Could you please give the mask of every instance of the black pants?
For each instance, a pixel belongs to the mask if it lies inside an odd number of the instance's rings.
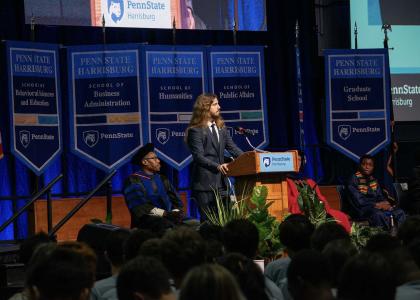
[[[205,212],[210,210],[217,211],[216,194],[214,191],[192,191],[192,198],[198,206],[200,215],[200,221],[203,222],[207,220],[207,217]],[[223,189],[222,189],[217,192],[223,202],[223,204],[226,204],[227,198],[228,198],[227,191]]]

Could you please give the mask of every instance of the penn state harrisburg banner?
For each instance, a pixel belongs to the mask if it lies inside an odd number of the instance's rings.
[[[241,131],[235,130],[239,127],[244,129],[250,133],[248,137],[253,147],[262,148],[268,144],[268,133],[265,82],[264,59],[263,47],[245,46],[227,47],[221,46],[219,47],[209,47],[208,54],[210,73],[210,90],[218,96],[222,114],[228,130],[234,141],[242,150],[246,151],[251,149]]]
[[[68,47],[69,85],[70,136],[71,144],[71,150],[78,156],[97,167],[107,171],[114,170],[126,162],[142,146],[142,130],[140,96],[139,53],[138,45],[123,44],[125,45],[101,45]]]
[[[11,137],[11,153],[38,175],[42,174],[47,166],[60,154],[62,149],[61,134],[61,108],[58,45],[20,42],[7,42],[8,81]]]
[[[193,105],[197,97],[206,90],[206,76],[205,53],[202,47],[194,46],[183,47],[179,46],[143,46],[143,52],[145,64],[144,70],[145,78],[145,96],[147,100],[148,130],[147,139],[155,145],[155,149],[160,158],[173,167],[181,171],[191,160],[191,154],[184,141],[186,129],[191,118]]]
[[[390,95],[388,49],[362,49],[358,50],[325,50],[326,82],[326,88],[327,144],[356,161],[364,154],[375,154],[386,146],[390,141]]]

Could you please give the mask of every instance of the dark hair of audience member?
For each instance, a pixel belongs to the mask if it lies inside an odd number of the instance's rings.
[[[331,241],[341,239],[351,239],[348,233],[343,226],[335,222],[328,222],[322,224],[318,227],[317,227],[312,235],[311,240],[311,244],[312,248],[318,251],[322,252],[324,247]]]
[[[259,243],[259,233],[257,227],[253,223],[248,220],[244,219],[240,219],[236,220],[232,220],[223,227],[222,234],[222,239],[225,250],[228,253],[233,252],[240,253],[251,259],[256,256]]]
[[[51,240],[48,235],[44,232],[40,232],[24,240],[21,245],[19,251],[19,258],[20,262],[26,265],[29,261],[35,250],[39,245],[51,242]]]
[[[392,269],[392,273],[394,280],[394,285],[397,286],[401,285],[410,281],[420,280],[420,270],[414,259],[407,248],[403,247],[400,241],[396,238],[386,233],[373,236],[362,251],[370,253],[376,253],[382,255],[388,262]]]
[[[247,300],[260,300],[269,299],[265,291],[265,279],[263,274],[259,266],[251,259],[241,254],[237,253],[230,253],[225,256],[220,258],[217,262],[224,267],[233,274],[237,281],[243,293]]]
[[[346,239],[341,239],[339,240],[334,240],[328,243],[324,248],[322,252],[329,262],[331,267],[332,277],[332,286],[337,288],[338,284],[338,279],[341,271],[346,262],[352,257],[358,253],[357,249],[350,240]]]
[[[296,253],[301,250],[310,248],[310,239],[313,232],[315,228],[314,226],[305,215],[297,214],[293,214],[285,218],[283,222],[279,226],[279,237],[280,241],[284,247],[289,256],[292,256]]]
[[[57,246],[52,249],[48,254],[39,256],[34,263],[29,266],[26,276],[26,286],[28,290],[30,300],[86,300],[89,298],[89,293],[94,281],[94,274],[85,257],[80,253],[70,248],[66,248]]]
[[[244,299],[238,284],[232,274],[222,266],[215,264],[205,264],[193,268],[186,276],[182,284],[180,294],[178,299],[181,300],[242,300]]]
[[[96,269],[97,257],[95,253],[92,248],[85,243],[81,242],[73,241],[65,241],[58,244],[58,247],[70,249],[82,255],[86,261],[92,272],[95,275],[94,280],[96,276]]]
[[[419,214],[414,216],[409,216],[401,226],[399,227],[398,232],[398,238],[402,241],[404,245],[408,245],[413,239],[420,237],[420,218]]]
[[[117,278],[117,292],[119,300],[155,299],[159,299],[164,295],[171,294],[170,279],[169,273],[160,261],[152,257],[148,257],[138,256],[125,264],[122,268]]]
[[[306,250],[303,250],[296,254],[291,261],[287,270],[288,288],[290,293],[294,300],[302,300],[306,299],[310,300],[321,299],[333,299],[331,288],[332,277],[331,272],[331,268],[327,259],[323,254],[315,250],[310,249]]]
[[[408,245],[407,247],[418,267],[420,268],[420,237],[413,239]]]
[[[123,246],[124,254],[124,258],[126,262],[136,257],[142,244],[147,240],[158,237],[158,236],[149,230],[137,229],[136,229],[131,232],[129,236],[126,240]]]
[[[365,246],[362,250],[364,251],[380,253],[386,253],[392,251],[401,247],[401,242],[395,237],[394,237],[387,233],[380,233],[371,237],[367,242]]]
[[[377,253],[362,252],[349,260],[343,268],[339,279],[338,294],[338,299],[347,300],[393,300],[394,298],[396,289],[392,273],[392,269],[388,260],[384,258],[381,254]]]
[[[105,240],[105,253],[111,264],[115,267],[121,267],[124,262],[124,251],[123,246],[130,234],[127,230],[117,230],[110,232],[107,236]]]
[[[183,252],[181,257],[178,258],[180,259],[179,266],[180,269],[178,271],[180,276],[184,277],[190,269],[206,262],[206,246],[204,241],[197,231],[187,227],[178,227],[173,230],[169,231],[164,235],[163,239],[168,240],[175,242],[178,246]]]
[[[153,257],[157,259],[162,262],[165,267],[169,272],[176,288],[179,288],[183,277],[187,271],[184,265],[184,263],[188,261],[188,258],[185,254],[182,248],[175,242],[168,239],[156,239],[151,239],[144,242],[139,251],[139,254],[143,256]]]
[[[216,258],[217,258],[223,255],[222,231],[223,227],[207,223],[205,223],[199,227],[199,232],[200,236],[204,239],[206,246],[206,252],[207,262],[212,263],[210,262],[215,262]]]

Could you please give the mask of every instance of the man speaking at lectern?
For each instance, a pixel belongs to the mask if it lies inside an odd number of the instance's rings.
[[[227,189],[228,185],[226,176],[228,171],[228,167],[224,160],[224,151],[226,150],[235,158],[244,153],[236,145],[233,141],[226,128],[220,113],[220,107],[217,95],[208,93],[199,95],[194,105],[191,120],[186,132],[186,140],[193,157],[193,164],[191,178],[192,197],[196,202],[200,211],[201,221],[205,220],[204,210],[216,208],[215,193],[218,192],[222,197],[227,195]]]

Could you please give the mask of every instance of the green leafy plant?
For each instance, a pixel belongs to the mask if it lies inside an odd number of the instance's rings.
[[[385,232],[379,227],[372,227],[368,226],[355,222],[352,223],[350,238],[351,237],[352,242],[356,247],[359,250],[365,247],[367,242],[369,241],[371,237],[380,233]]]
[[[267,203],[266,199],[268,192],[267,187],[263,186],[257,186],[252,189],[251,194],[247,196],[248,191],[246,186],[242,192],[240,200],[228,201],[224,201],[219,193],[215,192],[216,200],[217,210],[208,209],[204,211],[209,222],[214,225],[223,226],[229,222],[236,219],[247,219],[256,225],[259,232],[260,239],[259,248],[259,255],[269,259],[274,257],[281,251],[282,247],[278,237],[278,230],[279,222],[274,217],[269,214],[268,209],[272,203],[272,202]]]
[[[217,209],[213,209],[209,208],[203,210],[206,216],[208,221],[212,224],[223,227],[224,226],[231,221],[237,219],[242,219],[246,218],[246,207],[243,200],[227,201],[223,200],[222,197],[218,191],[214,191],[215,195]]]
[[[279,235],[279,223],[276,218],[269,213],[268,209],[273,203],[273,201],[267,202],[268,190],[266,186],[257,186],[253,189],[248,206],[248,220],[255,224],[259,232],[260,239],[259,248],[259,255],[266,258],[274,258],[282,250],[282,246],[278,237]]]
[[[329,217],[327,214],[324,203],[320,200],[314,188],[311,188],[307,182],[303,180],[296,182],[296,186],[299,192],[299,195],[297,199],[300,208],[303,214],[307,216],[312,224],[313,224],[317,227],[322,224],[326,222],[335,222],[335,220]]]

